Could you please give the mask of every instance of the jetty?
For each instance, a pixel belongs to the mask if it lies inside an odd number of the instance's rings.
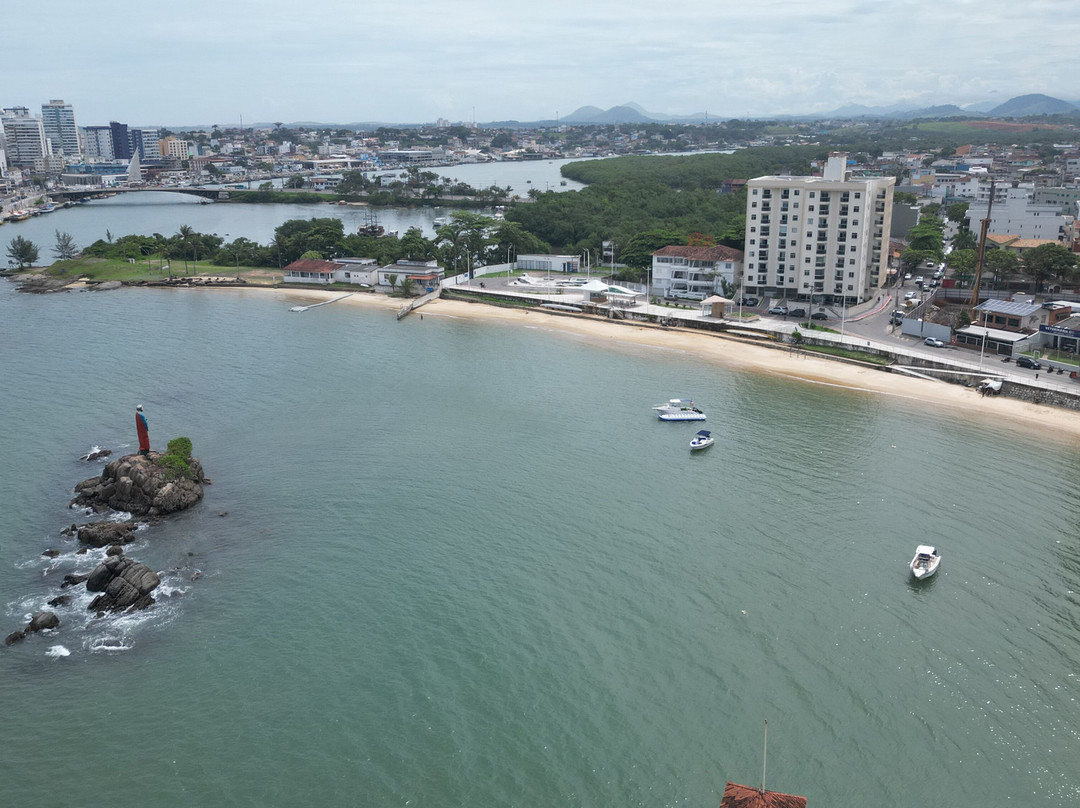
[[[345,299],[357,293],[355,292],[351,292],[335,298],[317,303],[304,306],[295,306],[290,308],[290,311],[295,312],[302,312],[312,308],[327,305]]]

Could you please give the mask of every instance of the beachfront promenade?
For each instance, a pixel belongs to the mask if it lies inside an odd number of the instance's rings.
[[[552,307],[548,311],[575,316],[574,309],[634,324],[717,332],[728,338],[743,339],[792,350],[797,348],[792,335],[798,330],[807,346],[828,346],[878,355],[892,360],[886,370],[913,376],[942,380],[974,387],[987,378],[1009,382],[1016,397],[1080,409],[1080,381],[1052,371],[1039,373],[1021,369],[997,356],[951,346],[932,348],[913,338],[875,338],[871,335],[853,333],[847,328],[894,308],[893,299],[887,295],[834,314],[823,328],[807,329],[794,320],[732,305],[722,318],[712,317],[709,308],[693,303],[684,308],[652,303],[641,294],[631,302],[590,302],[586,293],[569,286],[556,286],[554,281],[526,286],[513,285],[514,272],[504,276],[448,279],[444,289],[476,296],[514,298]]]

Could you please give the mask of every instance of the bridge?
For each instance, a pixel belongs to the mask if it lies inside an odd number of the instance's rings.
[[[76,189],[50,190],[47,196],[55,200],[65,200],[76,201],[106,195],[152,191],[157,192],[176,193],[199,197],[213,201],[222,201],[228,199],[229,195],[226,189],[171,187],[140,185],[115,186],[98,186]]]

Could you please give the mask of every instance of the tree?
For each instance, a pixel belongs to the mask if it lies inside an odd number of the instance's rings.
[[[946,263],[961,286],[965,286],[973,278],[976,259],[976,254],[974,250],[968,249],[954,250],[947,256]]]
[[[53,249],[54,254],[58,260],[70,260],[74,258],[78,255],[79,251],[74,242],[72,235],[66,232],[62,233],[59,230],[55,231],[56,245]]]
[[[946,216],[948,220],[961,225],[967,217],[967,213],[969,205],[969,202],[956,202],[949,205],[946,209]]]
[[[998,287],[1000,282],[1018,273],[1020,269],[1020,259],[1015,253],[1000,249],[990,249],[984,255],[984,270],[992,273],[994,288]]]
[[[917,204],[918,198],[915,194],[910,192],[896,191],[893,198],[895,203],[898,204],[911,206]]]
[[[415,282],[410,276],[404,276],[400,282],[400,287],[401,293],[405,296],[412,296]]]
[[[387,275],[386,278],[387,281],[391,287],[392,292],[396,291],[396,288],[398,284],[398,275],[393,273]]]
[[[1077,262],[1076,256],[1065,247],[1056,243],[1042,244],[1027,252],[1023,257],[1023,264],[1026,272],[1032,276],[1036,283],[1036,291],[1041,291],[1043,284],[1048,280],[1052,278],[1063,280],[1070,278],[1076,270]]]
[[[978,241],[973,233],[969,230],[961,229],[952,237],[952,245],[954,249],[976,249],[978,245]]]
[[[37,246],[32,242],[20,236],[16,236],[9,244],[7,251],[9,258],[9,264],[15,266],[20,269],[33,265],[39,256],[39,251]]]
[[[657,229],[639,233],[629,239],[620,252],[620,262],[635,268],[646,268],[652,265],[652,254],[666,246],[686,244],[687,239],[677,231],[664,229]]]

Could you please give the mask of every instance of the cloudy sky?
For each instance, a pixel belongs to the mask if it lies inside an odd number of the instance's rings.
[[[48,0],[43,3],[6,3],[0,18],[0,106],[24,105],[39,113],[41,103],[59,97],[74,105],[79,125],[102,124],[114,119],[137,125],[169,126],[269,122],[395,122],[525,120],[554,118],[589,104],[603,109],[632,101],[655,113],[736,117],[825,111],[849,104],[877,105],[1002,102],[1018,94],[1038,92],[1069,100],[1080,98],[1074,79],[1080,72],[1080,7],[1066,0],[689,0],[679,2],[590,0],[421,0],[376,4],[359,0],[186,0],[180,3]]]

